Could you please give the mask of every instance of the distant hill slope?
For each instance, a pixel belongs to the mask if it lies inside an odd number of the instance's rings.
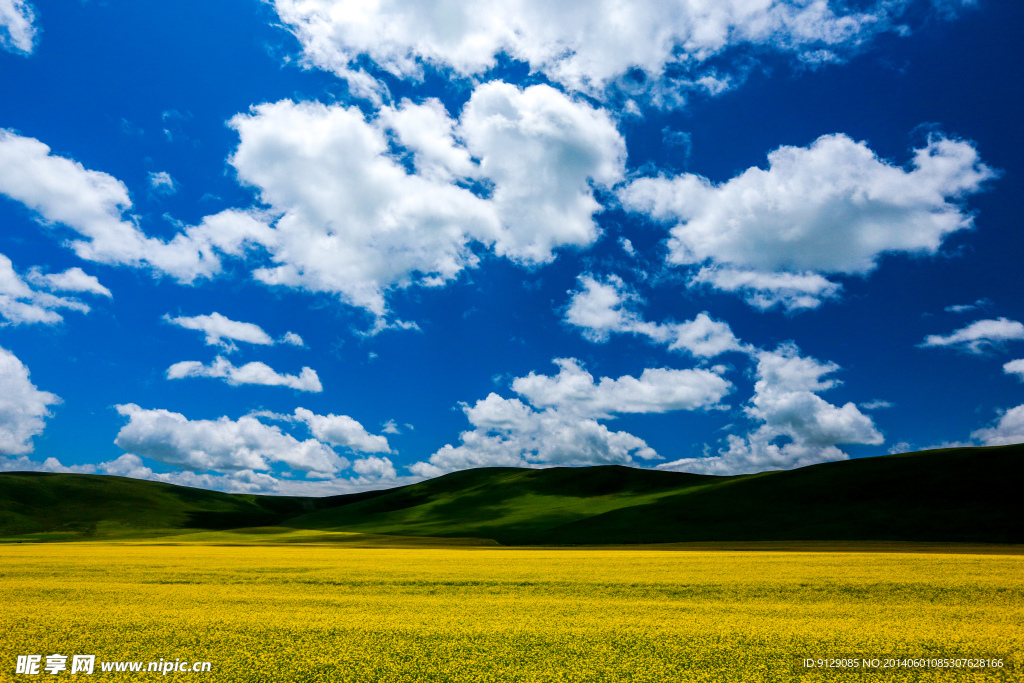
[[[320,499],[230,494],[148,481],[111,476],[28,472],[0,473],[0,537],[33,536],[51,540],[149,536],[160,535],[184,529],[215,530],[272,525],[324,505],[336,505],[382,494],[378,492]]]
[[[695,541],[874,540],[1024,543],[1024,444],[1001,447],[945,449],[821,464],[794,470],[726,477],[643,470],[615,466],[547,469],[483,468],[458,472],[398,489],[316,499],[224,494],[157,483],[92,475],[18,473],[0,474],[0,537],[35,535],[51,539],[151,536],[189,529],[225,529],[262,526],[414,536],[487,538],[509,545],[650,543]]]

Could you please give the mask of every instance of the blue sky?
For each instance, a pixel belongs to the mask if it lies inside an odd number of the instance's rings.
[[[468,467],[614,464],[729,475],[956,444],[991,445],[1024,441],[1024,313],[1018,266],[1024,253],[1021,122],[1024,6],[989,0],[756,0],[588,3],[305,0],[0,2],[0,469],[107,473],[234,491],[316,495],[397,485]]]

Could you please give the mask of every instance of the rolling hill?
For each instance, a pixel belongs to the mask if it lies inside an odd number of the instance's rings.
[[[865,540],[1024,543],[1024,444],[998,447],[944,449],[820,464],[794,470],[725,477],[645,470],[614,466],[539,469],[485,468],[457,472],[401,488],[325,498],[282,497],[227,494],[165,484],[98,475],[26,473],[0,473],[0,540],[82,540],[112,538],[155,538],[192,531],[275,527],[276,534],[302,530],[402,536],[489,539],[505,545],[576,545],[718,541]]]

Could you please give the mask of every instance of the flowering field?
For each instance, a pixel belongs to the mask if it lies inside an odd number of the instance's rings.
[[[798,669],[797,659],[1019,657],[1024,647],[1024,555],[869,552],[819,552],[460,548],[367,548],[321,545],[266,545],[58,543],[0,545],[0,647],[4,680],[78,680],[68,669],[55,674],[17,675],[15,667],[18,655],[74,655],[96,655],[96,671],[85,680],[327,681],[748,681],[838,680],[961,681],[1021,680],[1019,670],[902,668],[885,671]],[[162,660],[210,661],[211,673],[113,673],[99,671],[102,661]]]

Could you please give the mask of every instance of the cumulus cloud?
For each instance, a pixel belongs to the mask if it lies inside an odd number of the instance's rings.
[[[38,30],[33,23],[35,17],[30,5],[23,0],[0,0],[0,48],[14,53],[29,54],[33,51]]]
[[[32,438],[42,433],[45,426],[45,419],[51,416],[49,406],[61,403],[61,399],[54,394],[40,390],[30,381],[28,368],[11,352],[0,346],[0,454],[9,455],[19,455],[29,453],[33,451]]]
[[[303,367],[299,375],[280,374],[262,362],[251,362],[239,367],[234,366],[229,360],[219,356],[208,366],[198,361],[184,361],[176,363],[169,367],[166,373],[167,379],[175,379],[203,377],[223,379],[232,386],[247,384],[271,386],[284,386],[300,391],[319,393],[323,388],[316,372],[308,367]]]
[[[397,478],[397,473],[390,459],[386,457],[368,457],[355,460],[352,465],[352,469],[362,478],[366,479],[389,480],[393,480]]]
[[[129,420],[115,438],[115,444],[126,451],[167,464],[198,472],[213,471],[226,472],[247,470],[264,471],[271,469],[273,463],[280,462],[293,469],[306,472],[310,476],[327,476],[347,468],[350,463],[320,441],[309,439],[301,442],[274,426],[269,426],[248,415],[232,421],[225,416],[215,420],[189,420],[184,415],[161,409],[147,410],[134,404],[116,405],[118,412]]]
[[[284,334],[279,341],[279,343],[300,347],[305,346],[305,343],[301,337],[297,334],[289,331]]]
[[[526,467],[550,465],[631,464],[638,458],[642,460],[660,459],[659,455],[640,438],[626,432],[613,432],[597,420],[628,413],[661,413],[677,410],[699,410],[719,407],[719,402],[732,388],[730,383],[711,371],[695,370],[646,369],[640,377],[602,378],[598,382],[573,359],[555,359],[560,372],[553,377],[531,374],[513,380],[512,389],[529,403],[516,398],[507,399],[492,393],[472,406],[463,405],[463,410],[474,429],[461,433],[459,446],[447,445],[432,455],[428,462],[417,463],[409,468],[416,475],[428,477],[459,469],[487,466],[513,466]]]
[[[764,310],[780,306],[787,311],[797,311],[816,308],[827,300],[837,298],[842,286],[816,273],[764,272],[712,265],[703,267],[690,278],[691,286],[709,285],[714,289],[739,294],[753,307]]]
[[[974,441],[982,445],[989,446],[1024,443],[1024,404],[1004,411],[996,422],[990,426],[972,432],[971,436]],[[1024,359],[1016,359],[1003,364],[1003,369],[1006,374],[1015,375],[1024,382]]]
[[[580,418],[551,409],[537,411],[516,399],[506,399],[492,393],[472,407],[464,405],[463,409],[474,429],[460,434],[460,446],[446,445],[430,457],[429,462],[417,462],[409,468],[414,474],[425,477],[438,476],[446,472],[475,467],[496,466],[528,467],[550,465],[632,464],[635,457],[646,460],[660,458],[642,439],[626,432],[613,432],[592,418]]]
[[[109,289],[102,285],[96,277],[85,273],[81,268],[74,267],[62,272],[47,274],[43,273],[37,268],[30,270],[26,279],[33,284],[53,291],[89,293],[112,298],[112,294]]]
[[[538,408],[553,408],[568,414],[606,418],[612,417],[616,413],[661,413],[673,411],[706,409],[717,405],[732,388],[730,383],[715,372],[701,369],[676,370],[661,368],[647,368],[638,379],[629,375],[616,379],[605,377],[595,383],[593,376],[581,367],[576,359],[554,359],[560,373],[553,377],[531,373],[525,377],[515,378],[511,389]]]
[[[647,337],[656,343],[667,344],[669,349],[685,351],[697,357],[707,358],[731,351],[749,351],[735,336],[727,323],[713,319],[705,312],[699,313],[693,320],[681,323],[672,322],[656,323],[645,321],[634,308],[641,303],[640,297],[629,291],[622,279],[613,275],[602,282],[589,275],[579,277],[580,288],[573,292],[564,316],[566,322],[581,329],[585,337],[596,342],[606,341],[612,333],[634,334]]]
[[[456,276],[463,268],[476,264],[476,257],[468,247],[470,239],[493,240],[497,234],[497,220],[485,201],[463,188],[407,173],[403,166],[390,156],[386,135],[355,108],[285,101],[257,106],[251,114],[237,116],[230,122],[242,139],[231,161],[243,182],[259,188],[261,198],[280,216],[275,225],[276,246],[271,249],[276,266],[256,270],[254,276],[265,283],[338,294],[347,302],[381,316],[385,315],[384,288],[408,285],[419,273],[424,284],[440,284]]]
[[[1024,443],[1024,405],[1019,405],[1004,412],[993,426],[974,431],[971,435],[973,439],[986,446],[991,446]]]
[[[472,155],[479,158],[482,177],[493,184],[492,201],[503,227],[495,246],[496,253],[527,263],[545,263],[553,259],[552,250],[562,245],[587,246],[596,240],[598,231],[591,216],[601,209],[593,195],[592,186],[609,188],[622,179],[626,153],[625,144],[608,114],[581,102],[572,100],[549,86],[534,86],[523,89],[498,81],[478,86],[461,113],[459,131]]]
[[[144,464],[140,457],[132,453],[125,453],[116,459],[99,464],[98,469],[105,474],[212,490],[220,490],[234,493],[271,494],[278,493],[281,481],[264,472],[256,472],[250,469],[227,472],[222,474],[204,473],[189,471],[156,472]]]
[[[786,0],[648,3],[637,0],[596,0],[592,2],[554,4],[535,0],[473,0],[457,3],[434,0],[402,0],[369,4],[355,0],[274,0],[274,7],[302,44],[306,61],[348,80],[350,89],[363,96],[379,98],[384,88],[360,67],[360,60],[366,55],[387,73],[406,79],[421,79],[425,65],[454,72],[463,77],[479,76],[493,67],[500,55],[508,55],[570,89],[597,95],[631,71],[643,72],[647,80],[660,80],[667,70],[686,82],[718,81],[713,70],[702,68],[705,62],[736,46],[764,46],[796,55],[809,62],[834,61],[878,32],[889,29],[906,2],[875,2],[862,11],[838,11],[824,0]]]
[[[224,472],[197,472],[186,470],[174,470],[167,472],[158,472],[147,466],[141,458],[133,453],[125,453],[116,459],[96,465],[89,471],[98,471],[106,474],[234,493],[268,494],[306,496],[328,496],[415,483],[420,478],[398,477],[389,459],[372,457],[357,460],[351,465],[357,475],[353,477],[330,477],[325,475],[315,479],[296,479],[281,477],[249,469]],[[46,464],[32,463],[19,469],[39,471],[78,471],[82,466],[65,467],[49,458]],[[4,463],[0,458],[0,470],[4,469]]]
[[[350,467],[356,476],[340,477],[317,474],[315,479],[282,477],[251,469],[204,472],[176,469],[165,472],[156,471],[147,465],[142,458],[133,453],[125,453],[115,459],[97,464],[65,465],[51,456],[41,463],[24,455],[13,457],[0,456],[0,471],[33,471],[38,472],[104,474],[232,493],[267,494],[305,496],[328,496],[411,484],[420,481],[419,477],[398,477],[389,458],[368,457],[356,460]]]
[[[1017,375],[1020,380],[1024,381],[1024,359],[1018,359],[1005,363],[1003,366],[1004,373]]]
[[[834,387],[839,381],[824,378],[839,369],[837,365],[802,356],[794,345],[784,345],[773,351],[759,351],[754,395],[744,411],[761,425],[745,437],[732,435],[727,438],[727,447],[714,456],[683,459],[658,466],[665,469],[711,474],[728,475],[775,469],[785,469],[849,458],[836,444],[882,444],[883,438],[870,419],[851,402],[837,408],[816,394]]]
[[[56,324],[64,319],[57,311],[63,309],[87,313],[91,310],[89,306],[75,298],[58,296],[32,288],[29,283],[48,289],[59,291],[80,291],[110,296],[110,292],[94,277],[87,275],[77,267],[60,273],[43,275],[37,270],[30,270],[24,279],[16,272],[10,259],[0,253],[0,318],[13,325],[37,323],[44,324]]]
[[[369,453],[392,453],[385,436],[377,435],[370,435],[359,422],[346,415],[319,415],[300,407],[295,410],[295,418],[306,425],[315,438],[328,443],[336,447],[346,447],[356,452]]]
[[[933,134],[924,148],[916,149],[908,171],[879,158],[867,145],[840,134],[822,136],[807,148],[784,146],[768,154],[768,170],[754,167],[719,185],[695,174],[637,179],[620,190],[620,198],[626,207],[660,221],[675,221],[669,244],[669,264],[702,266],[690,282],[740,294],[751,304],[762,309],[780,305],[790,310],[811,308],[838,294],[839,286],[822,275],[868,275],[883,255],[891,253],[935,254],[949,234],[971,227],[972,219],[960,202],[997,174],[981,162],[972,144]]]
[[[205,343],[210,346],[221,346],[227,348],[233,346],[224,340],[240,341],[252,344],[263,345],[272,345],[275,341],[259,326],[252,323],[235,321],[215,312],[209,315],[202,315],[190,317],[180,316],[172,318],[165,314],[164,319],[170,323],[183,328],[201,331],[205,333]]]
[[[592,215],[600,209],[591,186],[611,186],[621,178],[625,155],[624,143],[608,115],[542,84],[522,89],[500,81],[478,86],[456,122],[437,101],[384,108],[370,121],[356,107],[285,101],[260,105],[230,120],[241,140],[230,160],[242,182],[254,186],[277,219],[271,236],[263,242],[275,265],[255,270],[254,276],[265,283],[339,294],[343,300],[381,317],[385,314],[384,291],[414,284],[438,287],[479,262],[471,246],[475,242],[520,263],[549,262],[558,246],[589,246],[599,235]],[[414,173],[396,159],[397,154],[410,154]]]
[[[0,471],[8,472],[13,471],[24,471],[66,473],[82,473],[89,474],[97,472],[97,466],[90,464],[65,466],[57,458],[49,457],[42,462],[36,461],[25,455],[14,457],[7,457],[0,455]]]
[[[42,223],[63,225],[78,236],[66,244],[81,258],[94,262],[152,268],[156,272],[189,284],[198,278],[211,277],[222,270],[217,251],[234,256],[240,256],[248,246],[273,242],[269,229],[255,214],[230,210],[205,218],[200,225],[188,227],[168,242],[146,236],[128,212],[132,206],[127,188],[121,181],[106,173],[87,169],[76,161],[52,154],[48,146],[36,139],[20,136],[12,131],[0,129],[0,193],[23,204],[37,214]]]
[[[989,349],[1002,347],[1009,341],[1024,339],[1024,326],[1019,322],[1013,321],[1002,317],[997,319],[979,320],[946,336],[940,335],[930,335],[918,346],[925,347],[950,347],[976,354],[982,353]]]
[[[327,495],[411,482],[398,476],[389,457],[375,455],[349,460],[338,455],[330,446],[346,448],[356,453],[392,453],[384,436],[369,435],[359,422],[345,415],[319,415],[300,407],[291,415],[263,411],[245,416],[235,421],[223,416],[217,420],[189,420],[182,415],[164,410],[145,410],[130,404],[116,407],[130,421],[119,433],[115,443],[128,452],[116,459],[97,466],[100,471],[110,474],[220,490],[307,495]],[[314,438],[301,441],[275,427],[259,421],[259,417],[306,425]],[[268,473],[275,463],[282,463],[318,480],[297,482]],[[139,455],[185,470],[159,473],[144,464]],[[354,475],[346,478],[336,476],[351,466]]]
[[[53,153],[42,141],[0,130],[0,192],[30,208],[43,224],[71,229],[68,246],[85,260],[150,269],[186,284],[222,273],[224,257],[242,258],[254,250],[270,258],[251,272],[260,282],[333,294],[383,320],[386,316],[385,292],[412,285],[441,286],[478,263],[481,248],[525,265],[551,262],[557,248],[590,246],[600,234],[593,215],[601,210],[594,191],[616,185],[623,177],[626,147],[609,114],[543,84],[522,89],[499,81],[479,85],[456,120],[436,100],[383,107],[369,119],[357,108],[285,101],[260,105],[230,121],[241,139],[230,160],[241,182],[257,188],[266,210],[228,210],[206,217],[197,225],[176,224],[179,232],[167,241],[147,236],[138,226],[126,186],[116,178]],[[155,174],[154,187],[167,187],[162,175]],[[396,322],[373,328],[410,327]]]
[[[178,184],[169,173],[161,171],[162,172],[150,172],[148,175],[148,181],[151,189],[158,194],[167,195],[172,195],[176,193],[178,188]]]
[[[258,345],[271,345],[279,343],[303,347],[304,343],[299,335],[289,331],[276,341],[259,326],[253,323],[235,321],[215,312],[209,315],[189,316],[180,316],[172,318],[168,315],[163,316],[166,321],[182,328],[205,332],[205,344],[212,346],[219,346],[231,351],[238,349],[232,342],[237,341]]]

